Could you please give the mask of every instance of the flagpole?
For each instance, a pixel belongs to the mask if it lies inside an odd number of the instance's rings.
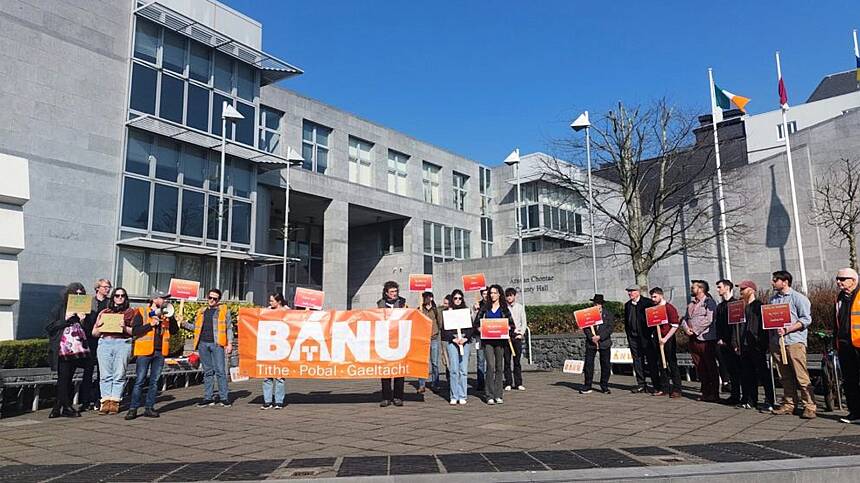
[[[725,205],[719,145],[717,112],[715,90],[712,69],[708,68],[710,87],[712,114],[712,124],[716,164],[717,183],[718,191],[718,201],[721,231],[722,231],[720,238],[723,244],[724,260],[724,274],[726,279],[731,280],[732,278],[728,239],[727,234],[727,223],[725,213]]]
[[[860,86],[860,48],[858,48],[858,40],[857,29],[853,29],[853,34],[854,48],[856,67],[855,76],[858,86]]]
[[[780,106],[782,114],[782,123],[785,145],[792,205],[793,221],[799,261],[801,280],[801,291],[805,292],[808,288],[803,250],[802,237],[800,228],[795,181],[794,179],[793,166],[786,113],[788,108],[787,103]],[[780,58],[778,50],[775,54],[778,79],[778,82],[782,81]]]

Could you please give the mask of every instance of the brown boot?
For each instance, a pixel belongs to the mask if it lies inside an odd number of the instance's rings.
[[[806,407],[800,417],[803,419],[815,419],[816,417],[816,411],[810,407]]]
[[[774,415],[781,415],[792,414],[794,411],[795,407],[792,405],[787,404],[783,404],[780,408],[772,410],[771,413]]]
[[[109,414],[118,414],[120,402],[118,401],[113,400],[110,402],[111,406],[109,412]]]
[[[100,403],[100,407],[98,413],[100,415],[105,415],[109,414],[110,406],[111,401],[107,400],[102,400]]]

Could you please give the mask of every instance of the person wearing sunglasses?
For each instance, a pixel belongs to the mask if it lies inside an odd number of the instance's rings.
[[[214,406],[230,407],[232,404],[229,398],[229,392],[227,374],[226,356],[231,354],[233,341],[232,318],[227,306],[221,303],[222,292],[216,288],[211,288],[207,296],[207,306],[198,310],[194,323],[183,322],[182,327],[194,332],[194,348],[199,354],[204,376],[204,399],[196,405],[199,407]],[[218,398],[214,399],[214,390],[216,382],[218,387]]]
[[[858,292],[858,272],[852,268],[842,268],[837,272],[836,283],[839,289],[836,306],[836,325],[834,329],[834,338],[843,379],[843,386],[847,401],[849,413],[845,417],[839,418],[841,422],[848,424],[860,424],[860,300],[857,296]]]
[[[449,400],[451,405],[465,405],[467,401],[467,391],[468,363],[472,345],[473,332],[472,328],[461,329],[459,335],[457,330],[446,330],[441,330],[441,338],[445,343],[449,371],[448,378],[450,395]],[[455,289],[450,296],[452,300],[448,310],[468,309],[463,292],[459,289]],[[459,351],[462,346],[462,353]]]
[[[90,383],[90,388],[91,401],[81,403],[81,411],[100,409],[99,401],[102,399],[100,389],[101,374],[98,362],[98,346],[99,338],[93,335],[93,330],[99,314],[106,309],[111,301],[111,291],[112,285],[109,280],[102,278],[96,281],[94,285],[95,294],[92,300],[91,310],[82,324],[88,338],[88,344],[90,349],[93,362],[93,374],[98,374],[97,380],[93,381],[92,374],[88,378],[86,373],[81,383],[82,384]]]
[[[99,415],[118,414],[126,379],[127,364],[132,347],[132,326],[142,324],[140,313],[130,307],[127,291],[121,287],[116,287],[110,295],[107,306],[98,313],[92,331],[92,335],[98,342],[100,349],[97,354],[99,367],[99,382],[101,397]],[[122,325],[118,327],[111,325],[106,326],[105,322],[110,314],[120,314],[122,318]]]

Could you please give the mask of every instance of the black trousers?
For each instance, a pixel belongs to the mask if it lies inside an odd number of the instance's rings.
[[[391,378],[381,379],[382,393],[382,399],[389,401],[393,399],[403,399],[405,379],[402,377],[397,378]],[[392,381],[393,383],[393,392],[392,389]]]
[[[608,389],[608,383],[610,378],[611,368],[611,346],[600,350],[590,339],[586,343],[585,361],[583,370],[584,378],[584,389],[591,389],[593,384],[593,380],[595,365],[595,357],[599,352],[600,372],[600,387],[604,390]]]
[[[677,361],[677,350],[675,338],[671,337],[664,346],[664,352],[667,364],[667,368],[662,368],[662,360],[660,361],[661,373],[661,385],[660,389],[665,392],[682,392],[681,377]],[[659,356],[659,346],[658,348],[658,358]]]
[[[58,361],[57,371],[56,400],[54,408],[71,407],[74,394],[74,385],[73,380],[76,369],[81,368],[84,372],[83,377],[83,381],[80,387],[80,400],[82,404],[91,401],[90,385],[86,384],[87,376],[92,380],[93,363],[92,359],[88,357],[79,359],[63,360]]]
[[[723,384],[730,381],[731,389],[731,398],[735,400],[740,400],[741,396],[741,385],[740,358],[731,345],[727,344],[725,345],[718,345],[718,359],[720,371],[720,375]]]
[[[742,350],[740,357],[740,366],[742,390],[742,396],[741,401],[754,406],[758,404],[758,386],[763,385],[765,393],[765,403],[769,405],[774,405],[774,398],[773,387],[771,384],[769,370],[767,363],[768,353],[749,348]]]
[[[522,355],[523,339],[512,338],[511,342],[514,348],[514,354],[511,354],[510,347],[505,346],[504,373],[504,386],[511,386],[515,388],[523,384],[521,361]],[[512,366],[511,362],[513,362],[513,373],[512,370]]]
[[[846,396],[848,409],[850,413],[856,416],[860,415],[860,349],[853,347],[850,341],[841,340],[839,344],[838,355],[843,381],[843,388]]]
[[[659,364],[657,360],[659,356],[656,342],[649,338],[637,335],[627,334],[628,342],[633,360],[633,369],[637,387],[643,388],[646,387],[646,376],[650,376],[652,382],[652,386],[656,388],[660,386]]]
[[[83,381],[86,382],[92,381],[90,387],[90,400],[81,402],[90,403],[96,403],[101,400],[100,385],[100,377],[97,354],[98,348],[98,343],[99,339],[88,339],[88,343],[91,353],[91,358],[93,362],[93,369],[90,371],[88,379],[85,371]]]

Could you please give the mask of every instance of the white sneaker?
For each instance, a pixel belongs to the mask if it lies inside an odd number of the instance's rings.
[[[504,389],[505,391],[509,391],[513,388],[510,386],[505,386]]]
[[[495,400],[493,399],[488,399],[486,403],[486,404],[490,405],[494,405],[495,404]]]
[[[527,389],[522,385],[521,385],[517,387],[517,390],[521,391],[525,391]]]
[[[457,404],[457,400],[453,399],[452,398],[449,402],[450,405],[455,405]]]
[[[497,398],[496,401],[497,404],[503,404],[504,402],[502,398]]]
[[[461,399],[456,402],[461,405],[465,405],[467,404],[467,400],[465,399]]]

